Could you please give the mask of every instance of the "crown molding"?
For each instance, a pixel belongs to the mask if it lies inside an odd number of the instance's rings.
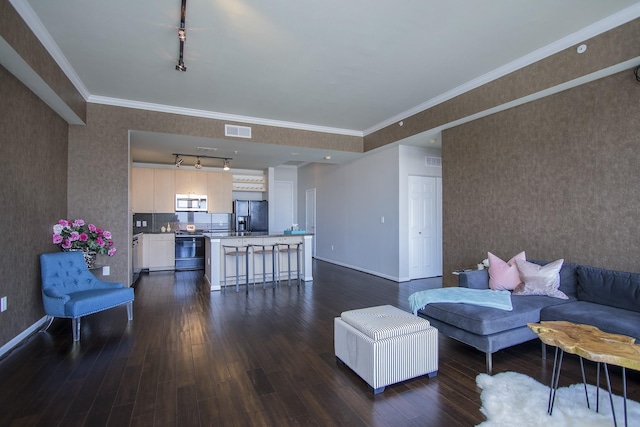
[[[552,55],[583,41],[596,36],[640,17],[640,2],[533,52],[429,100],[377,124],[363,131],[337,128],[237,115],[151,103],[91,95],[80,78],[26,0],[9,0],[12,5],[87,102],[115,106],[229,121],[284,128],[359,137],[363,137],[444,102]]]
[[[363,131],[364,136],[371,134],[414,115],[451,99],[534,63],[568,48],[640,17],[640,2],[621,11],[539,49],[526,56],[520,58],[468,82],[412,108],[396,115]]]
[[[146,110],[167,113],[228,121],[260,125],[293,129],[350,136],[363,137],[362,131],[312,125],[293,122],[282,121],[246,116],[229,114],[204,110],[179,107],[161,104],[150,103],[109,97],[90,95],[86,102],[91,103]]]

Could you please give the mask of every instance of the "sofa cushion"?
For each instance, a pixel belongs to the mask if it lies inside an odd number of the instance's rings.
[[[490,252],[488,252],[489,267],[489,287],[494,290],[514,290],[521,282],[521,281],[516,264],[516,260],[525,260],[526,258],[525,251],[519,253],[506,262],[501,259]]]
[[[511,295],[513,311],[506,311],[493,308],[461,303],[437,303],[429,304],[423,309],[419,310],[420,314],[471,332],[480,335],[488,335],[524,326],[528,323],[535,323],[540,321],[540,309],[552,305],[562,304],[575,299],[563,300],[546,296],[523,296]]]
[[[576,301],[565,304],[546,307],[541,311],[540,318],[541,321],[556,321],[560,320],[576,323],[587,324],[595,326],[605,332],[625,335],[636,338],[640,343],[640,313],[638,312],[599,304],[585,301]]]
[[[522,260],[515,260],[519,271],[520,277],[523,282],[514,289],[513,295],[546,295],[552,297],[563,299],[568,299],[567,295],[558,289],[560,282],[560,271],[564,261],[565,260],[561,259],[542,266]]]
[[[585,266],[579,266],[577,270],[578,283],[577,292],[577,296],[579,300],[633,311],[640,312],[640,274],[623,272]]]

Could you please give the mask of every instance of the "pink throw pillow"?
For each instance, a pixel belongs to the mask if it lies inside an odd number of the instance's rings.
[[[507,262],[504,261],[490,252],[488,253],[489,267],[489,287],[494,290],[513,290],[522,283],[516,263],[516,260],[526,260],[525,252],[523,251],[512,258]]]

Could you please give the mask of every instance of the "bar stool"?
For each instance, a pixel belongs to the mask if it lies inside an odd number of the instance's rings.
[[[223,265],[224,283],[223,292],[226,292],[226,288],[228,283],[228,278],[233,276],[227,275],[227,257],[234,257],[235,261],[235,272],[236,292],[239,292],[239,283],[241,275],[240,266],[240,258],[245,257],[245,272],[244,276],[245,278],[246,292],[248,295],[249,273],[249,267],[248,246],[241,243],[237,243],[235,244],[231,244],[221,245],[223,253]]]
[[[266,238],[260,243],[254,243],[249,246],[252,253],[253,280],[254,288],[256,283],[256,266],[255,268],[256,257],[260,257],[262,260],[262,279],[263,289],[266,289],[266,279],[268,274],[267,269],[267,256],[271,256],[271,272],[270,274],[274,289],[278,281],[279,274],[278,249],[278,240]]]
[[[299,288],[301,280],[300,257],[301,253],[300,249],[303,244],[303,241],[284,241],[278,244],[278,252],[287,254],[287,267],[288,285],[291,286],[291,276],[295,271],[297,282]],[[291,262],[291,256],[293,251],[295,251],[296,259],[296,264],[295,269],[292,269]]]

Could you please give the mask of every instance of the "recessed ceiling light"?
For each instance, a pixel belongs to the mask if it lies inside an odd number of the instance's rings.
[[[330,160],[331,158],[331,156],[325,156],[324,159],[326,160]]]
[[[295,152],[290,154],[292,155],[290,156],[296,156],[300,154],[296,152]]]
[[[219,148],[211,147],[197,147],[198,150],[205,151],[217,151],[218,149]]]
[[[437,142],[436,138],[430,138],[428,142],[431,144],[435,144]]]

